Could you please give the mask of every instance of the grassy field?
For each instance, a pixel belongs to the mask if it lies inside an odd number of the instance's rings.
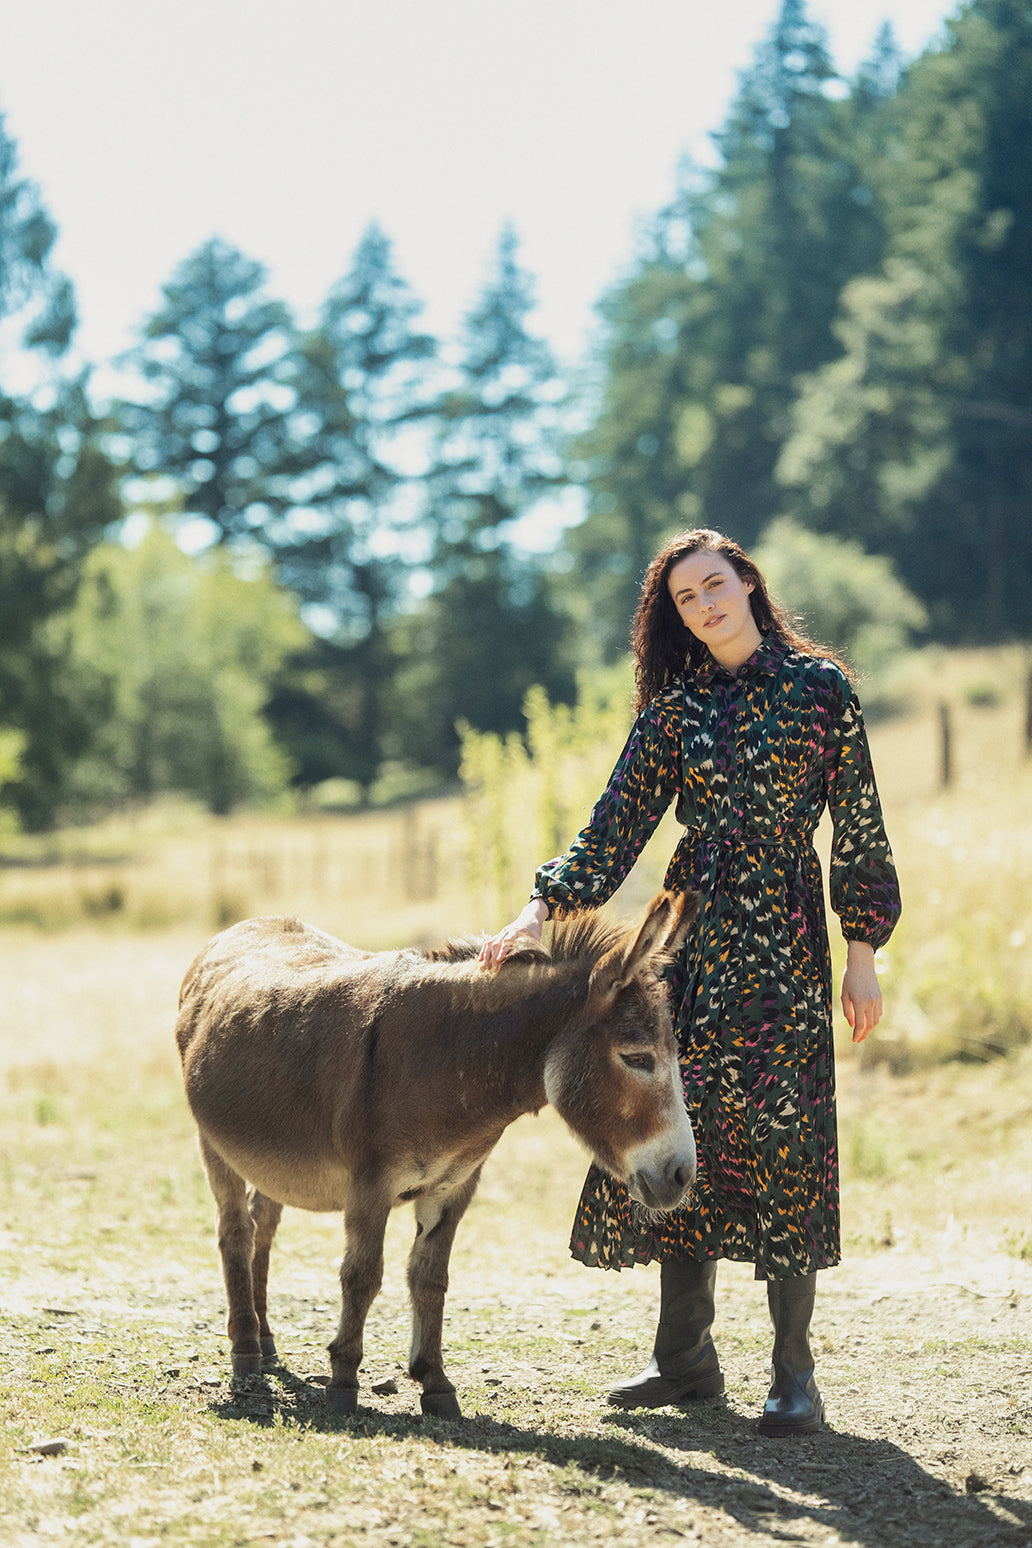
[[[1026,1152],[1032,1103],[1029,862],[1032,769],[1021,751],[1021,657],[952,658],[912,690],[913,715],[873,726],[872,739],[908,912],[885,960],[886,1026],[871,1051],[839,1047],[845,1264],[823,1278],[814,1337],[832,1428],[800,1443],[763,1442],[752,1427],[765,1391],[769,1336],[762,1295],[746,1267],[722,1266],[717,1336],[728,1377],[728,1398],[688,1414],[620,1415],[605,1408],[604,1391],[647,1357],[655,1314],[655,1271],[603,1275],[574,1266],[565,1247],[585,1161],[553,1114],[517,1123],[498,1147],[457,1242],[446,1326],[449,1367],[468,1417],[458,1423],[424,1420],[403,1369],[407,1337],[403,1270],[411,1224],[406,1210],[391,1220],[386,1285],[370,1319],[360,1416],[349,1425],[326,1412],[322,1389],[337,1312],[339,1221],[288,1211],[275,1250],[270,1303],[283,1361],[258,1393],[231,1393],[211,1208],[178,1078],[170,1034],[181,973],[212,930],[238,912],[295,911],[363,945],[391,945],[496,924],[501,901],[473,894],[466,883],[470,838],[458,800],[351,820],[243,819],[212,825],[180,809],[41,842],[11,841],[0,893],[0,980],[3,984],[0,1267],[3,1343],[0,1543],[369,1545],[373,1548],[678,1542],[983,1548],[1032,1543],[1032,1191]],[[953,703],[955,782],[938,789],[938,700]],[[653,885],[669,847],[665,834],[620,905],[626,913]]]

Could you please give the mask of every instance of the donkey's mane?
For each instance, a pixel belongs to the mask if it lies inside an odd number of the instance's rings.
[[[608,918],[596,910],[584,910],[558,920],[553,928],[550,946],[551,958],[560,963],[588,958],[597,960],[624,941],[628,934],[628,925]]]
[[[502,967],[507,967],[520,963],[526,964],[550,960],[558,964],[589,959],[595,962],[624,939],[627,928],[604,917],[597,911],[586,910],[557,920],[553,927],[549,946],[539,945],[528,937],[524,944],[510,952]],[[427,962],[460,962],[478,957],[484,938],[471,936],[452,939],[439,946],[425,949],[421,954]]]

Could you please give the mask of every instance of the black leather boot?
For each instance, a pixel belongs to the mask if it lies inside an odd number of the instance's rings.
[[[722,1394],[725,1385],[711,1333],[714,1312],[715,1260],[663,1260],[660,1271],[661,1303],[653,1356],[648,1366],[639,1374],[611,1390],[608,1400],[611,1406],[628,1409],[642,1407],[651,1408],[688,1403]]]
[[[813,1433],[821,1428],[824,1417],[824,1405],[814,1378],[814,1364],[809,1342],[809,1328],[815,1300],[816,1272],[807,1275],[767,1282],[768,1305],[774,1329],[774,1344],[772,1358],[772,1384],[758,1427],[761,1433],[773,1436]]]

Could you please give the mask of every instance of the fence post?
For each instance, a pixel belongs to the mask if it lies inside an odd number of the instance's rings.
[[[939,705],[941,758],[940,763],[940,780],[941,788],[945,789],[949,787],[952,781],[953,768],[952,763],[952,726],[950,705],[943,700]]]

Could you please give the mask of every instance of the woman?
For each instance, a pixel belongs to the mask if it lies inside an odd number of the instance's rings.
[[[820,868],[811,839],[826,803],[834,823],[829,892],[848,944],[840,1001],[857,1043],[875,1027],[883,1009],[873,954],[888,939],[899,913],[899,890],[882,820],[860,709],[844,667],[799,633],[769,595],[759,570],[735,542],[711,530],[694,530],[673,538],[648,568],[633,625],[638,717],[606,790],[568,852],[540,867],[532,897],[517,919],[483,944],[481,961],[498,965],[521,934],[537,938],[550,914],[601,905],[619,887],[672,799],[685,832],[666,871],[666,887],[701,892],[700,921],[668,974],[685,1091],[700,1156],[697,1183],[686,1204],[668,1216],[652,1216],[629,1199],[622,1185],[592,1166],[574,1222],[571,1251],[582,1262],[610,1269],[660,1259],[660,1316],[651,1363],[609,1395],[618,1408],[680,1404],[722,1393],[725,1384],[711,1336],[717,1259],[750,1261],[766,1288],[774,1330],[772,1384],[759,1427],[767,1434],[807,1433],[821,1427],[824,1412],[808,1340],[818,1270],[838,1263],[840,1254],[830,963]]]

